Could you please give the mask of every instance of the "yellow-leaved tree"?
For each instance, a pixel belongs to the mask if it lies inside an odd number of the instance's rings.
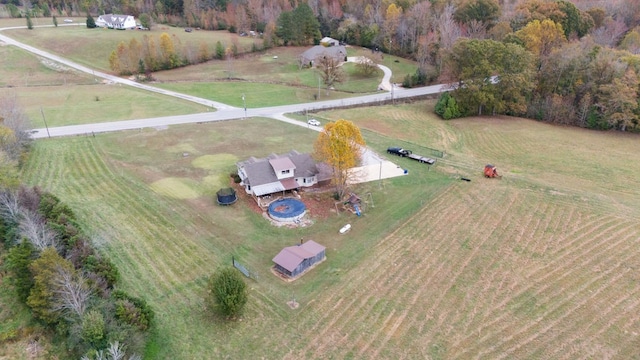
[[[365,144],[359,128],[355,124],[347,120],[341,119],[334,122],[330,122],[326,124],[316,140],[314,147],[314,156],[317,160],[325,163],[333,168],[333,182],[336,187],[337,196],[341,198],[344,194],[348,184],[357,173],[349,170],[360,164]]]
[[[516,32],[515,36],[522,40],[526,49],[532,53],[540,59],[548,56],[554,48],[558,47],[566,42],[566,39],[562,25],[551,20],[547,19],[542,21],[534,20],[521,29]]]

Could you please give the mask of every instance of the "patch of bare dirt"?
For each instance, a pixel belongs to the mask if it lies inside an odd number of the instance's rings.
[[[323,188],[313,188],[299,191],[300,199],[306,206],[308,216],[314,219],[324,219],[329,217],[335,209],[334,201],[332,197],[333,189]],[[238,184],[235,184],[231,179],[231,185],[236,191],[238,202],[248,207],[257,214],[262,214],[266,212],[260,207],[252,196],[246,193],[243,187]]]

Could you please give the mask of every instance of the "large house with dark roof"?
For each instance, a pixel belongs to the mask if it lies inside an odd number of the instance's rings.
[[[135,29],[137,25],[134,16],[129,15],[113,14],[106,14],[104,15],[100,15],[95,22],[97,27],[105,27],[115,29]]]
[[[237,163],[238,174],[247,193],[257,196],[268,195],[274,193],[297,189],[301,187],[311,187],[319,182],[327,180],[331,178],[330,170],[314,161],[310,154],[302,153],[293,150],[287,154],[279,155],[273,154],[266,158],[259,159],[252,157],[247,160]]]
[[[288,278],[294,278],[300,275],[316,264],[324,260],[325,258],[325,247],[311,240],[309,240],[299,245],[286,247],[279,252],[272,260],[274,263],[274,269],[281,274]]]

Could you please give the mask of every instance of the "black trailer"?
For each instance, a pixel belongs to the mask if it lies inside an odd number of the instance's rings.
[[[409,153],[408,158],[415,160],[419,162],[429,164],[427,165],[432,165],[437,161],[434,159],[415,154],[410,154]]]

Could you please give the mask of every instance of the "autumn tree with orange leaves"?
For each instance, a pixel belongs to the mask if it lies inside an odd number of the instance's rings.
[[[358,127],[350,121],[341,119],[337,121],[327,123],[314,144],[314,156],[317,160],[325,163],[332,167],[334,175],[333,182],[336,187],[337,198],[342,198],[349,183],[355,178],[356,174],[351,169],[359,165],[365,145],[365,142]]]

